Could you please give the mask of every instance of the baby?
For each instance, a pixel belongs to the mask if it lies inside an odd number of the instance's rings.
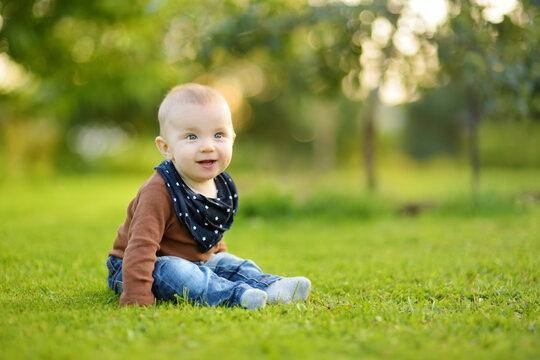
[[[190,83],[173,88],[161,103],[159,110],[160,135],[156,139],[156,144],[165,160],[155,168],[156,172],[143,184],[129,205],[125,222],[120,226],[107,262],[109,287],[120,296],[120,306],[154,304],[156,298],[175,302],[180,297],[197,304],[239,306],[249,309],[263,308],[268,303],[287,302],[307,299],[311,286],[309,279],[302,277],[286,278],[265,273],[252,261],[243,259],[228,253],[222,236],[231,226],[238,207],[238,195],[234,182],[225,171],[231,161],[233,144],[235,139],[230,110],[224,98],[216,91],[206,86]]]

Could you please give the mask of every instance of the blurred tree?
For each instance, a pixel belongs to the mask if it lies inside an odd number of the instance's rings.
[[[368,186],[372,191],[376,186],[374,163],[376,126],[374,115],[381,97],[381,88],[398,79],[403,87],[406,98],[413,96],[417,85],[424,81],[426,76],[424,70],[431,70],[429,57],[433,58],[434,54],[429,31],[417,35],[417,50],[409,53],[400,49],[400,44],[391,40],[400,28],[402,5],[391,2],[359,2],[355,5],[333,2],[323,3],[318,6],[306,6],[300,1],[255,1],[245,5],[241,13],[230,14],[206,32],[198,35],[198,60],[210,69],[251,58],[265,71],[267,78],[275,78],[288,97],[299,99],[309,97],[318,105],[312,117],[317,135],[315,139],[315,160],[331,165],[334,154],[336,115],[320,108],[331,109],[324,103],[335,102],[336,97],[344,96],[365,106],[358,106],[359,110],[365,109],[365,113],[357,118],[363,120],[363,153]]]
[[[21,65],[29,80],[15,91],[1,94],[2,104],[1,126],[5,129],[25,123],[27,128],[32,128],[39,118],[60,134],[56,141],[47,145],[57,147],[56,153],[59,164],[66,164],[70,167],[78,167],[79,161],[68,161],[74,158],[68,145],[70,141],[69,130],[76,126],[96,124],[107,125],[117,125],[140,131],[154,130],[155,108],[166,84],[172,82],[168,78],[174,71],[164,66],[161,47],[164,24],[156,20],[156,9],[139,2],[101,0],[85,3],[62,0],[3,0],[0,4],[0,12],[3,22],[0,31],[0,48],[13,61]],[[35,160],[29,154],[21,160],[30,163]]]
[[[536,19],[539,10],[536,5],[527,1],[519,3],[515,11],[503,17],[502,21],[489,18],[488,8],[478,2],[460,1],[450,1],[450,17],[446,25],[435,37],[439,47],[439,58],[441,65],[441,82],[448,83],[463,92],[466,99],[466,111],[465,121],[467,132],[469,156],[472,176],[471,180],[473,188],[478,188],[480,180],[480,166],[478,138],[479,128],[482,119],[511,119],[528,118],[535,110],[533,100],[538,92],[538,70],[531,60],[539,58],[538,46],[529,46],[535,45],[540,34]]]
[[[446,85],[425,92],[421,98],[417,101],[413,102],[408,105],[408,119],[405,126],[403,139],[405,148],[407,152],[417,159],[424,159],[443,154],[454,156],[459,153],[460,124],[459,120],[462,114],[459,109],[463,109],[466,100],[461,91],[450,85]]]
[[[61,142],[57,157],[65,165],[72,128],[97,124],[112,124],[143,131],[156,131],[155,116],[157,105],[166,89],[181,81],[194,80],[211,82],[226,92],[241,123],[253,109],[258,111],[255,130],[280,136],[280,126],[292,130],[308,122],[316,138],[315,155],[323,166],[332,166],[337,141],[338,111],[335,104],[345,97],[358,104],[357,127],[363,129],[363,150],[367,182],[372,189],[376,186],[374,163],[376,127],[375,110],[381,100],[387,103],[408,102],[418,97],[418,88],[450,84],[467,95],[470,133],[476,134],[480,117],[538,117],[540,106],[537,94],[540,88],[538,58],[539,27],[537,1],[522,1],[521,8],[499,23],[485,21],[479,2],[449,1],[449,20],[439,32],[440,22],[429,25],[415,13],[410,1],[321,1],[308,4],[303,0],[216,1],[158,0],[134,3],[126,0],[101,0],[85,3],[62,0],[0,0],[0,52],[22,67],[26,82],[16,90],[0,91],[0,125],[5,138],[26,132],[20,126],[35,127],[34,140],[47,131],[52,140],[39,145],[45,148]],[[479,172],[475,136],[471,136],[471,157],[475,175]],[[40,152],[28,146],[28,162]],[[16,141],[6,141],[14,154],[19,150]],[[441,75],[439,82],[434,76],[440,65]],[[302,110],[292,109],[300,103]],[[321,154],[329,155],[324,161]]]
[[[65,102],[65,110],[70,114],[69,118],[75,121],[84,121],[90,118],[105,118],[119,115],[134,117],[150,104],[154,104],[154,97],[162,86],[164,74],[162,70],[161,45],[161,37],[164,30],[162,25],[150,20],[153,9],[140,3],[135,4],[127,1],[95,1],[84,5],[66,0],[23,0],[7,1],[3,0],[1,11],[4,22],[0,34],[4,51],[34,77],[38,85],[35,96],[40,108],[49,106],[58,109],[59,103]]]

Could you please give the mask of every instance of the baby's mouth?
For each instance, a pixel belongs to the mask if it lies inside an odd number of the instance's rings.
[[[213,164],[218,160],[200,160],[202,161],[197,161],[197,163],[204,167],[209,167],[213,166]]]

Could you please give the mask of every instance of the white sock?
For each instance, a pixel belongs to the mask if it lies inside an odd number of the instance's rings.
[[[310,280],[304,277],[293,277],[291,278],[283,278],[273,283],[267,288],[266,292],[268,295],[268,303],[275,303],[280,302],[288,304],[292,301],[296,301],[300,300],[305,301],[309,294],[311,286]]]
[[[264,308],[266,304],[268,297],[267,293],[261,290],[257,289],[247,289],[241,297],[240,302],[241,306],[247,309],[253,309]]]

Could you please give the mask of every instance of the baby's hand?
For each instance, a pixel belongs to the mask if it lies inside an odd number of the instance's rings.
[[[217,250],[216,253],[224,252],[228,252],[228,250],[225,242],[222,240],[215,246],[217,246]]]

